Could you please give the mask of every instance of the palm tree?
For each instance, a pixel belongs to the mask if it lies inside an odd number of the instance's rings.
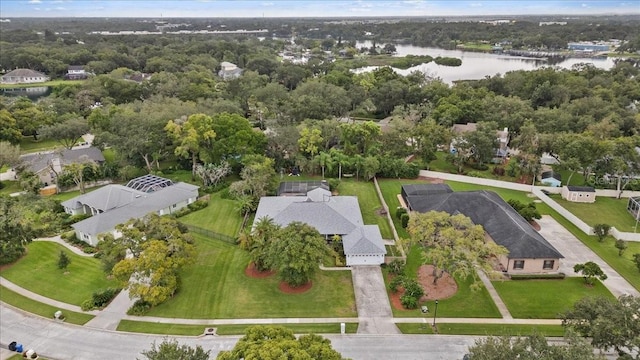
[[[339,166],[339,178],[341,181],[342,174],[342,170],[344,165],[348,165],[349,163],[350,158],[340,150],[332,149],[330,152],[331,156],[334,160]]]
[[[316,157],[317,160],[322,170],[322,177],[324,180],[325,176],[325,169],[329,171],[331,171],[333,167],[333,160],[330,154],[326,152],[320,152]]]

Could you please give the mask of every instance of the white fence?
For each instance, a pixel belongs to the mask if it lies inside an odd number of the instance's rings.
[[[542,192],[544,190],[550,193],[558,194],[562,191],[560,187],[551,187],[535,186],[490,179],[479,178],[461,175],[424,170],[420,170],[420,176],[454,181],[495,187],[528,192],[532,193],[542,201],[560,214],[586,234],[590,236],[594,234],[593,228],[572,213],[567,210],[551,198]],[[622,232],[613,227],[609,232],[614,238],[629,241],[640,242],[640,233]],[[619,193],[615,190],[606,190],[596,189],[597,196],[612,197],[617,197]],[[640,196],[640,192],[636,191],[626,191],[621,195],[626,198]]]

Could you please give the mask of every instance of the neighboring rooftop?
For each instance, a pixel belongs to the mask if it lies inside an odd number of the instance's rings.
[[[49,166],[50,162],[54,159],[60,159],[63,165],[71,164],[80,160],[84,157],[98,163],[104,162],[105,158],[99,148],[93,147],[88,147],[86,148],[66,149],[59,151],[44,153],[40,153],[28,154],[21,156],[21,159],[25,164],[29,170],[37,173]]]
[[[326,180],[310,180],[308,181],[293,181],[281,182],[278,189],[277,194],[279,197],[284,195],[289,196],[295,195],[296,196],[305,196],[308,192],[317,188],[322,188],[329,191],[329,186]]]
[[[46,76],[46,75],[40,72],[34,70],[21,68],[20,69],[16,69],[9,72],[3,75],[4,78],[4,76],[9,77],[42,77]]]
[[[595,190],[593,187],[583,186],[567,186],[567,188],[569,191],[582,192],[594,192],[595,194]]]
[[[544,171],[546,172],[542,172],[541,177],[543,179],[553,178],[559,181],[561,181],[561,174],[557,173],[553,171]]]

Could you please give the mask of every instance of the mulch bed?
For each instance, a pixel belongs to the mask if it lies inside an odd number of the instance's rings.
[[[306,284],[302,285],[298,287],[292,287],[285,282],[280,282],[279,287],[280,291],[287,294],[298,294],[303,293],[311,289],[313,285],[311,281]]]
[[[433,265],[421,265],[418,271],[418,276],[417,280],[425,292],[425,295],[420,300],[421,302],[425,301],[438,299],[439,300],[449,298],[456,294],[458,287],[454,279],[450,275],[446,273],[438,280],[436,285],[433,284]],[[390,293],[390,300],[391,304],[395,309],[404,310],[402,305],[400,299],[404,292],[404,288],[399,288],[398,293]]]
[[[247,268],[245,270],[245,274],[250,277],[253,278],[265,278],[271,276],[276,272],[272,270],[266,271],[260,271],[256,268],[254,263],[252,261]]]
[[[534,220],[530,220],[532,221],[529,221],[530,225],[537,231],[540,231],[541,230],[541,226]]]

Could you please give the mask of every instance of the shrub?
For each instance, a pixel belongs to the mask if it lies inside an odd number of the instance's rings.
[[[187,206],[191,211],[195,211],[200,210],[207,207],[209,204],[209,202],[205,200],[198,200],[192,203]]]
[[[340,184],[340,180],[339,179],[331,178],[328,180],[329,187],[332,192],[337,190]]]
[[[390,290],[394,293],[396,293],[398,292],[398,288],[403,284],[404,278],[403,276],[396,276],[390,281],[389,286]]]
[[[399,259],[396,259],[392,261],[387,265],[391,274],[398,275],[402,274],[404,271],[405,266],[405,262],[404,261]]]
[[[623,240],[621,239],[617,239],[619,240],[616,240],[615,246],[618,250],[618,255],[621,256],[622,256],[624,252],[627,248],[628,247],[627,243]]]
[[[58,264],[57,265],[59,269],[66,269],[70,263],[71,261],[67,254],[66,254],[64,250],[61,250],[59,254]]]
[[[94,303],[92,299],[86,299],[88,300],[84,300],[81,304],[81,309],[84,311],[89,311],[93,309],[94,309]]]
[[[424,295],[424,291],[417,281],[413,279],[407,279],[403,282],[403,286],[405,289],[405,295],[408,295],[413,297],[417,300],[418,300]]]
[[[488,170],[489,166],[483,163],[474,163],[470,165],[472,166],[471,167],[476,170],[483,171],[484,171]]]
[[[488,177],[487,174],[477,171],[469,171],[467,174],[467,176],[479,178],[486,178]]]
[[[610,225],[606,224],[598,224],[594,225],[593,230],[595,234],[598,238],[599,242],[602,242],[609,234],[611,227]]]
[[[515,280],[527,280],[548,279],[564,279],[566,274],[562,273],[554,273],[552,274],[514,274],[510,275],[510,279]]]
[[[144,315],[150,310],[151,306],[151,304],[147,302],[141,300],[137,300],[131,308],[127,310],[127,314],[129,315],[140,316]]]
[[[230,187],[225,187],[227,188],[222,189],[219,194],[221,199],[233,200],[234,198],[232,194],[230,193],[229,188]]]
[[[91,215],[87,214],[76,214],[78,215],[74,215],[70,216],[63,220],[63,225],[67,226],[91,217]]]
[[[396,218],[401,219],[402,215],[407,213],[407,209],[403,207],[398,207],[395,214],[396,216]]]
[[[72,242],[73,244],[73,240],[76,240],[75,230],[71,230],[61,234],[61,239],[62,239],[67,242]]]
[[[81,305],[82,310],[85,311],[91,310],[97,308],[101,308],[107,304],[119,293],[120,289],[114,288],[108,288],[100,291],[94,292],[91,299],[83,301]]]
[[[406,214],[402,214],[400,220],[401,220],[401,224],[403,228],[406,228],[408,226],[409,218],[410,220],[409,214],[405,213]]]
[[[402,305],[405,309],[416,309],[418,306],[418,299],[409,295],[404,294],[406,295],[401,296],[400,300]]]
[[[493,168],[492,173],[497,176],[504,176],[506,171],[505,171],[504,167],[497,166]]]

